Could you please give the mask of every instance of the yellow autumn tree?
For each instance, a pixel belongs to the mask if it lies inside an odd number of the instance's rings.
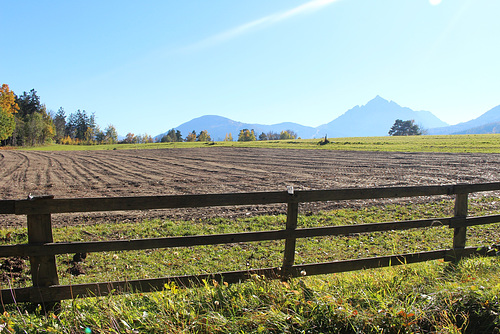
[[[255,141],[256,139],[255,133],[253,129],[252,130],[246,129],[241,129],[238,137],[238,141]]]
[[[12,92],[7,84],[2,84],[1,88],[0,89],[0,108],[2,108],[4,112],[6,112],[12,114],[16,113],[19,111],[19,107],[16,102],[16,97],[13,91]]]
[[[187,142],[192,142],[196,141],[196,132],[194,130],[190,133],[189,133],[185,140]]]
[[[0,91],[0,140],[4,140],[12,136],[15,129],[15,118],[14,113],[17,113],[19,111],[19,107],[15,101],[16,97],[7,84],[2,84]]]

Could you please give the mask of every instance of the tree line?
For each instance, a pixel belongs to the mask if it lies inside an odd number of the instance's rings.
[[[42,103],[37,92],[33,89],[18,96],[11,90],[7,84],[2,84],[0,91],[0,142],[2,146],[8,145],[15,146],[28,146],[48,144],[53,143],[75,145],[113,144],[118,143],[134,144],[151,143],[155,141],[150,135],[136,135],[130,132],[119,142],[116,128],[111,124],[102,130],[96,122],[96,117],[94,113],[89,114],[84,110],[78,110],[68,115],[62,106],[57,112],[47,111],[46,106]],[[291,130],[284,130],[279,133],[273,132],[262,133],[258,136],[253,129],[241,129],[236,141],[255,141],[297,139],[297,134]],[[171,129],[163,136],[156,140],[158,142],[208,142],[213,141],[207,130],[203,130],[198,133],[194,130],[184,138],[179,130]],[[232,133],[227,133],[223,141],[233,141]]]
[[[116,129],[113,125],[109,125],[103,130],[97,125],[94,114],[87,114],[85,110],[79,110],[67,116],[62,106],[56,113],[47,110],[45,105],[41,103],[38,93],[33,89],[18,96],[11,90],[7,84],[3,84],[0,91],[0,140],[2,145],[23,146],[43,145],[54,142],[62,144],[112,144],[118,142],[118,135]]]
[[[273,132],[272,131],[267,133],[262,132],[257,138],[254,129],[241,129],[239,133],[237,141],[243,142],[244,141],[254,141],[261,140],[259,141],[271,140],[297,139],[297,135],[294,131],[290,130],[284,130],[279,133]],[[189,142],[193,142],[197,141],[202,142],[208,142],[213,140],[207,130],[202,130],[197,134],[194,130],[190,133],[189,133],[184,140],[180,131],[175,129],[171,129],[164,135],[159,139],[159,142],[180,142],[184,141]],[[233,141],[233,137],[231,133],[226,133],[224,141]]]

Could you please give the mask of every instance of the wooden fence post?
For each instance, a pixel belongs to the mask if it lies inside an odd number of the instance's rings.
[[[457,262],[462,258],[461,251],[466,247],[466,226],[458,227],[454,228],[453,246],[454,252],[455,257],[453,262]],[[454,218],[466,218],[468,213],[468,193],[460,193],[456,195],[454,211]]]
[[[291,270],[295,260],[295,256],[296,240],[295,232],[297,227],[298,213],[298,202],[296,196],[294,194],[293,187],[288,187],[288,193],[290,197],[288,204],[287,212],[286,231],[289,233],[285,241],[285,246],[283,264],[281,270],[281,278],[283,282],[289,279],[291,275]]]
[[[30,256],[30,263],[33,287],[46,287],[59,284],[55,256]],[[31,244],[53,243],[53,239],[51,221],[51,214],[29,214],[27,217],[28,243]],[[41,302],[45,312],[49,311],[53,311],[57,312],[60,308],[60,301],[50,300],[46,302]],[[30,196],[29,199],[35,201],[45,201],[53,199],[54,196],[50,195],[51,196]],[[33,293],[37,293],[35,288]]]

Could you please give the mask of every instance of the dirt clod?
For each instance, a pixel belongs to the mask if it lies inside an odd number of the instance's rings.
[[[28,266],[26,263],[26,259],[19,257],[13,257],[11,258],[5,258],[0,266],[0,280],[4,283],[15,281],[18,282],[25,282],[28,278]]]
[[[67,272],[74,276],[85,275],[86,273],[84,269],[80,263],[74,263],[71,267],[67,269]]]

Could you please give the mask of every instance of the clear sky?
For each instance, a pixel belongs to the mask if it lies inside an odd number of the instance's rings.
[[[56,111],[63,106],[67,115],[79,109],[95,114],[101,128],[113,123],[121,135],[128,133],[156,135],[201,115],[220,115],[241,122],[271,124],[288,121],[310,126],[317,126],[329,122],[355,105],[363,105],[377,95],[415,110],[428,110],[446,122],[453,124],[472,119],[500,104],[500,0],[271,0],[101,1],[3,1],[0,10],[0,26],[2,45],[0,56],[0,83],[7,83],[16,94],[35,89],[49,110]]]

